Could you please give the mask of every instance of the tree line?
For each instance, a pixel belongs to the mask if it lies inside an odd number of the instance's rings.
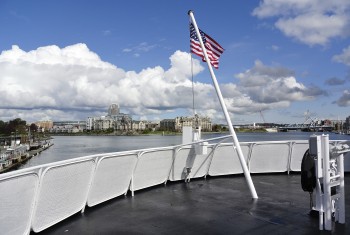
[[[3,136],[9,136],[13,134],[26,134],[28,133],[28,129],[29,127],[31,131],[37,131],[37,127],[33,122],[32,124],[28,126],[26,121],[21,119],[22,118],[17,118],[7,122],[0,120],[0,135]]]

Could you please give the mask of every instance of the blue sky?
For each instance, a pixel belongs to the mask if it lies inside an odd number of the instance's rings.
[[[70,1],[66,0],[54,1],[12,1],[1,0],[0,5],[0,120],[8,120],[19,117],[28,121],[49,120],[85,120],[86,117],[104,115],[110,103],[119,103],[123,112],[132,114],[135,119],[157,120],[184,115],[192,115],[192,98],[191,67],[189,49],[188,10],[193,10],[197,22],[200,28],[219,42],[226,49],[220,59],[219,69],[215,71],[234,124],[262,122],[261,112],[266,122],[287,123],[302,123],[307,109],[313,118],[341,120],[350,115],[350,2],[346,0],[320,0],[218,1],[214,4],[210,1],[143,1],[139,0],[121,1]],[[207,65],[194,56],[195,108],[200,115],[208,115],[216,122],[224,122],[222,113],[212,85]]]

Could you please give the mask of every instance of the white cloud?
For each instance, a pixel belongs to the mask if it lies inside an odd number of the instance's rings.
[[[287,36],[291,37],[303,43],[310,45],[326,45],[332,38],[348,36],[348,30],[350,26],[350,2],[347,0],[331,0],[333,1],[323,0],[318,1],[310,0],[263,0],[258,7],[253,10],[252,14],[260,18],[272,18],[277,19],[274,25]]]
[[[337,101],[336,103],[341,107],[346,107],[350,106],[350,90],[344,90],[343,94],[342,95]]]
[[[271,48],[273,51],[277,51],[281,48],[280,47],[276,45],[272,45]]]
[[[0,56],[0,62],[7,62],[20,64],[29,63],[37,65],[61,65],[65,66],[69,65],[90,67],[94,67],[103,69],[114,68],[115,66],[106,62],[101,61],[97,54],[89,50],[85,44],[80,43],[74,45],[63,48],[62,49],[55,45],[42,47],[32,51],[26,52],[22,50],[16,45],[12,46],[12,49],[7,51],[3,51]]]
[[[77,44],[62,48],[55,46],[40,47],[36,50],[26,52],[14,45],[11,50],[3,51],[0,55],[0,97],[0,120],[9,119],[19,117],[29,121],[33,121],[45,119],[60,120],[84,120],[87,116],[104,115],[108,106],[112,103],[119,103],[124,111],[139,117],[160,117],[165,114],[174,113],[179,109],[184,109],[192,113],[192,86],[190,65],[191,61],[189,53],[177,51],[170,57],[170,68],[166,70],[159,66],[144,69],[140,72],[126,71],[101,60],[97,54],[89,50],[85,44]],[[268,67],[258,60],[251,69],[237,75],[240,80],[240,84],[221,84],[226,103],[231,114],[247,114],[278,107],[287,107],[291,102],[309,99],[323,93],[316,87],[309,89],[295,79],[293,71],[282,67]],[[217,120],[223,117],[221,111],[214,88],[211,84],[195,81],[194,88],[195,108],[200,115],[206,114]],[[195,76],[205,70],[198,59],[193,59],[193,72]]]
[[[340,79],[336,77],[334,77],[327,79],[325,82],[325,84],[331,86],[336,86],[343,85],[347,82],[346,81],[345,79]]]
[[[130,53],[132,52],[134,57],[140,57],[141,53],[149,52],[150,51],[156,48],[158,46],[155,44],[151,45],[146,42],[142,42],[137,45],[132,47],[123,49],[122,51],[125,53]]]
[[[255,62],[254,67],[242,73],[237,74],[236,76],[240,81],[240,90],[242,94],[245,94],[245,97],[241,97],[243,103],[247,104],[253,113],[261,110],[276,108],[288,107],[291,102],[309,100],[321,95],[326,95],[326,92],[316,87],[307,87],[303,84],[297,81],[293,72],[288,69],[281,67],[270,67],[266,66],[259,60]]]
[[[342,63],[348,66],[350,66],[350,46],[346,47],[348,48],[343,49],[342,53],[338,55],[333,56],[332,60],[337,62]]]
[[[104,36],[108,36],[112,34],[112,31],[110,30],[103,30],[102,32]]]
[[[49,110],[59,110],[71,116],[73,112],[80,113],[80,117],[87,116],[92,112],[105,110],[110,103],[118,103],[127,108],[129,112],[138,111],[137,115],[157,114],[180,107],[187,108],[192,104],[192,85],[189,79],[191,73],[190,66],[190,54],[178,51],[170,57],[171,68],[165,72],[162,67],[147,68],[138,73],[131,71],[126,72],[109,63],[102,61],[98,55],[88,49],[85,44],[77,44],[63,48],[52,46],[41,47],[36,50],[26,52],[14,45],[11,50],[3,51],[0,55],[0,68],[2,72],[0,76],[0,110],[16,110],[17,115],[21,110],[28,113],[39,112],[43,113],[42,118],[50,116]],[[204,69],[198,60],[194,60],[194,66],[193,71],[195,76]],[[211,89],[211,85],[199,84],[199,88]],[[64,117],[51,116],[52,119],[60,118],[64,119]]]

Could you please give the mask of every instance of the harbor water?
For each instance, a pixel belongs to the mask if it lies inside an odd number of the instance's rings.
[[[181,144],[182,139],[181,135],[171,135],[167,136],[155,135],[143,135],[141,136],[53,136],[52,142],[55,144],[40,154],[32,158],[19,168],[20,169],[43,164],[85,156],[96,154],[107,153],[131,150],[158,147],[171,146]],[[241,142],[262,141],[302,140],[308,140],[313,133],[309,132],[278,132],[276,133],[237,133],[238,140]],[[325,133],[330,135],[330,140],[350,140],[350,135],[342,135],[331,133]],[[228,135],[228,133],[223,134],[212,133],[208,134],[203,134],[201,139],[207,139],[225,135]],[[323,133],[316,133],[315,134],[320,135]]]

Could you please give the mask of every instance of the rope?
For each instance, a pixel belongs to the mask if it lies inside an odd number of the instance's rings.
[[[193,103],[192,101],[193,109],[193,115],[197,114],[196,113],[195,108],[195,100],[194,87],[194,83],[193,68],[193,58],[191,53],[191,70],[192,86],[192,96],[193,100],[192,98]]]

